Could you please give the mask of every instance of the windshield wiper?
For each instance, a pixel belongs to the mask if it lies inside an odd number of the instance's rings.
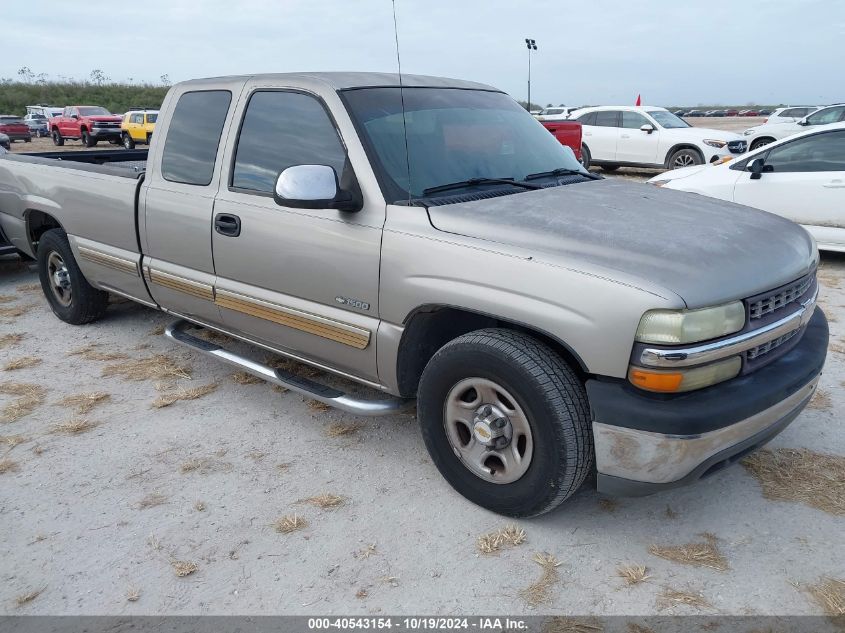
[[[442,192],[465,187],[469,187],[487,184],[507,184],[525,188],[526,189],[541,189],[541,186],[521,181],[517,181],[511,178],[472,178],[467,180],[431,187],[423,190],[423,195],[429,195],[435,193]]]
[[[563,168],[558,168],[553,170],[531,174],[525,177],[525,180],[528,181],[548,177],[552,177],[568,175],[580,175],[595,180],[604,179],[600,175],[575,169]]]

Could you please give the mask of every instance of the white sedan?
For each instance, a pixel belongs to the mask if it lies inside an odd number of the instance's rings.
[[[835,123],[775,142],[743,156],[741,160],[727,160],[719,164],[690,167],[666,172],[650,180],[649,183],[666,188],[690,192],[734,202],[777,214],[803,225],[815,238],[821,250],[845,252],[845,123]]]

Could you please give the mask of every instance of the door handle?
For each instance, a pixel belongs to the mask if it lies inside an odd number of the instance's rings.
[[[626,134],[622,134],[621,137],[622,138],[630,138],[630,135]]]
[[[239,237],[241,230],[241,221],[239,217],[235,215],[222,213],[215,215],[214,224],[215,231],[224,236],[233,237]]]

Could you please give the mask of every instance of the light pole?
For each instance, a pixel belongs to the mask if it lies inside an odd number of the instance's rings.
[[[525,41],[528,51],[528,101],[527,108],[530,113],[531,107],[531,98],[530,100],[531,92],[531,54],[532,50],[536,51],[537,49],[536,41],[534,39],[526,38]]]

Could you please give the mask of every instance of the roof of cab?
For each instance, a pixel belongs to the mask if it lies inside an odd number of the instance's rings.
[[[400,87],[399,75],[395,73],[357,72],[310,72],[308,73],[289,73],[244,75],[191,80],[180,83],[186,87],[193,85],[218,84],[227,82],[238,83],[253,81],[270,83],[295,84],[321,83],[333,89],[338,90],[372,87]],[[473,89],[499,91],[495,88],[485,84],[464,80],[422,75],[402,74],[401,85],[405,87],[423,87]]]

